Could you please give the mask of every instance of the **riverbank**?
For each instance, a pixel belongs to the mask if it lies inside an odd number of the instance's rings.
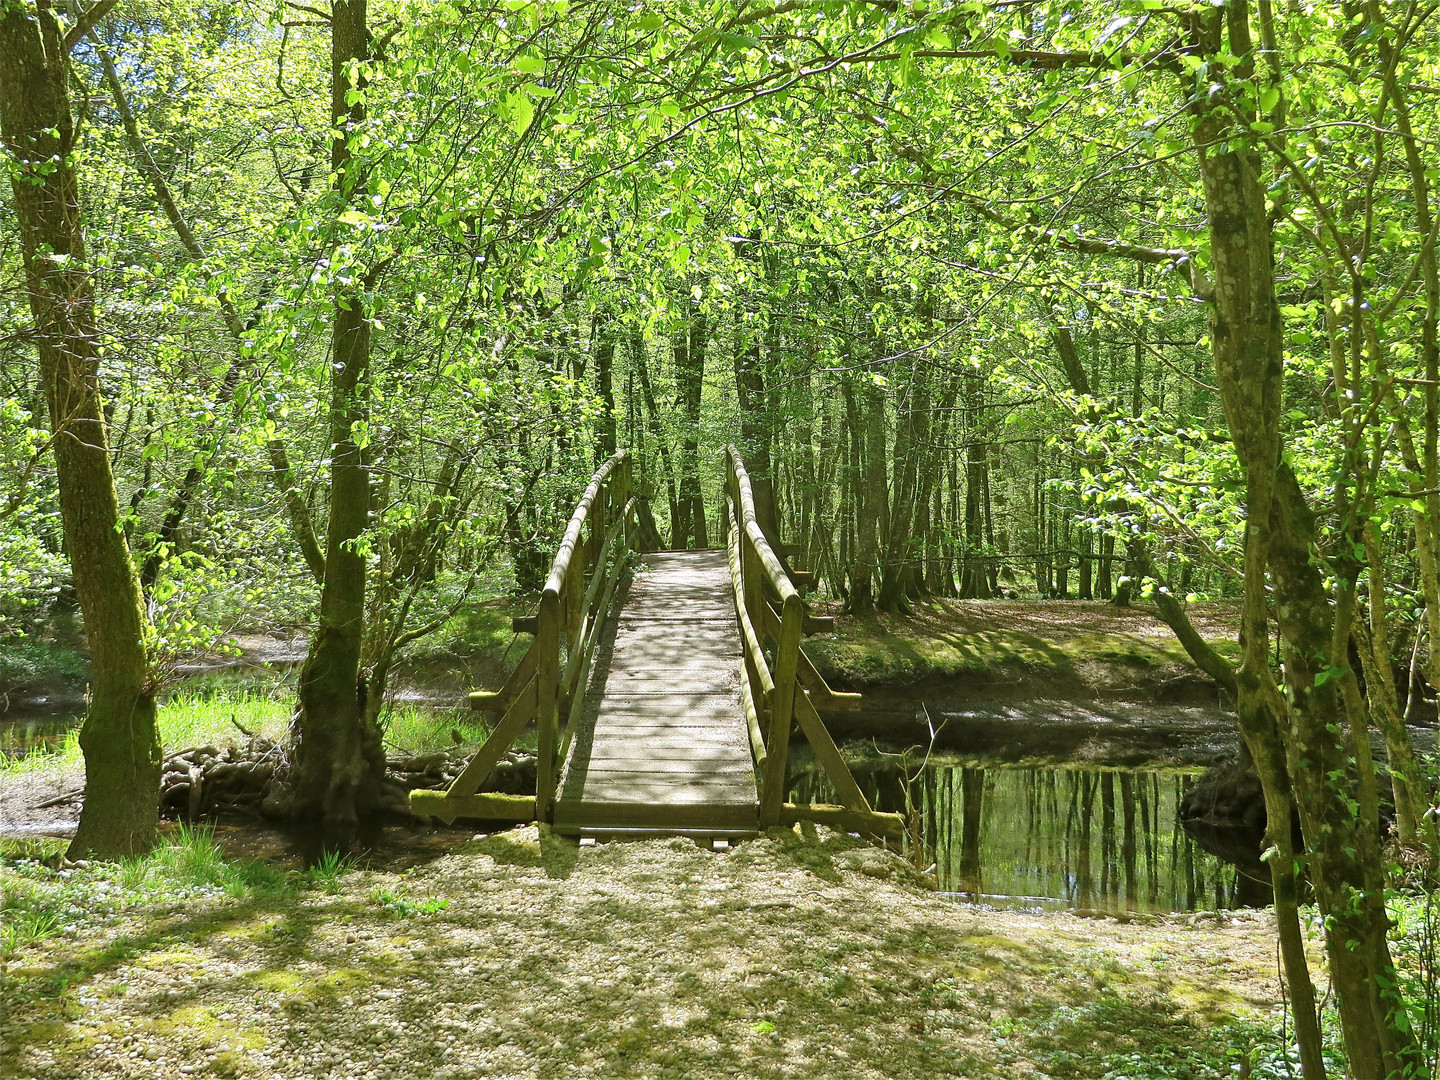
[[[404,1077],[617,1075],[1197,1077],[1229,1073],[1243,1055],[1272,1053],[1272,1017],[1278,1001],[1271,916],[1265,911],[1094,919],[967,909],[927,889],[925,878],[895,856],[825,829],[778,830],[725,852],[710,852],[685,839],[580,846],[529,827],[480,838],[409,873],[245,870],[192,855],[183,870],[88,866],[56,872],[29,861],[5,866],[6,892],[58,925],[9,959],[4,1002],[4,1074],[34,1076]]]
[[[1012,701],[1036,698],[1176,704],[1216,702],[1215,685],[1195,667],[1168,627],[1143,600],[1122,609],[1101,601],[935,599],[914,605],[910,615],[881,614],[860,618],[841,616],[835,620],[835,632],[808,638],[804,646],[821,673],[838,689],[937,691],[948,701]],[[1189,615],[1198,632],[1219,652],[1238,660],[1238,605],[1232,601],[1191,605]]]

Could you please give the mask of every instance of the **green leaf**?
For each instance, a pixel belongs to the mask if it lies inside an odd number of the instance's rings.
[[[510,93],[506,99],[506,108],[510,124],[518,134],[524,134],[532,122],[534,115],[534,106],[528,96],[523,93]]]
[[[517,70],[525,74],[541,74],[544,70],[544,62],[540,57],[532,55],[523,55],[515,59],[512,66]]]
[[[1262,112],[1270,112],[1275,108],[1279,101],[1280,97],[1280,91],[1278,87],[1271,86],[1265,89],[1260,96],[1260,108]]]

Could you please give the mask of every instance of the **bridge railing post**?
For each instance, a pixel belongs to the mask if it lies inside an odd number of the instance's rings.
[[[802,603],[797,594],[787,596],[782,606],[779,637],[775,647],[774,687],[770,699],[770,715],[767,745],[767,760],[759,813],[761,828],[779,824],[786,793],[786,771],[790,731],[794,713],[799,645],[803,619]]]
[[[537,651],[536,679],[537,767],[536,820],[548,820],[554,797],[558,764],[556,757],[558,738],[560,655],[563,616],[558,593],[547,588],[541,598],[534,646]]]

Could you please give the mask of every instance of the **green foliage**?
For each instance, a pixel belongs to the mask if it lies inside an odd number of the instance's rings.
[[[235,899],[280,896],[296,888],[303,880],[293,872],[263,861],[228,859],[215,841],[212,831],[183,825],[176,827],[155,850],[145,856],[116,863],[93,863],[54,869],[60,854],[58,849],[37,860],[35,852],[5,851],[0,857],[0,876],[4,883],[4,899],[0,909],[0,953],[7,960],[24,952],[26,947],[59,936],[70,936],[104,925],[126,911],[175,904],[198,904],[222,898]]]
[[[313,887],[332,895],[339,891],[342,877],[356,869],[358,864],[353,856],[346,855],[332,849],[324,852],[319,859],[305,871],[305,880]]]
[[[166,842],[144,857],[119,864],[116,880],[121,888],[141,898],[155,892],[168,894],[177,891],[219,891],[234,897],[275,893],[291,886],[291,872],[262,861],[233,861],[227,858],[214,839],[213,830],[181,824],[177,826]]]
[[[426,916],[436,914],[448,908],[450,900],[441,898],[425,898],[418,900],[412,900],[395,891],[378,888],[371,893],[371,900],[388,914],[400,920],[414,915]]]
[[[51,688],[58,683],[75,687],[82,683],[88,672],[88,666],[84,658],[74,649],[68,646],[31,637],[0,637],[0,697],[24,692],[31,688]]]

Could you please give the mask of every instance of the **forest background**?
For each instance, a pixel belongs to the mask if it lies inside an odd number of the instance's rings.
[[[371,811],[388,677],[401,656],[499,591],[537,589],[567,512],[597,463],[628,446],[659,538],[670,547],[707,547],[718,533],[722,446],[735,442],[751,464],[764,523],[850,612],[900,611],[924,596],[1152,597],[1199,664],[1235,694],[1245,745],[1266,787],[1272,872],[1297,1026],[1316,1012],[1292,911],[1302,864],[1323,913],[1350,1065],[1361,1076],[1414,1072],[1417,1046],[1390,976],[1372,724],[1388,741],[1399,839],[1424,852],[1431,793],[1402,722],[1440,688],[1440,472],[1437,468],[1437,23],[1434,4],[1408,3],[718,3],[278,4],[101,3],[83,10],[8,0],[0,8],[0,102],[11,180],[0,240],[0,632],[10,656],[38,649],[56,609],[80,609],[92,654],[87,803],[75,849],[113,855],[153,843],[154,701],[168,665],[239,628],[304,628],[313,639],[300,690],[289,813],[344,819]],[[1185,603],[1228,595],[1245,605],[1239,667],[1186,632]]]

